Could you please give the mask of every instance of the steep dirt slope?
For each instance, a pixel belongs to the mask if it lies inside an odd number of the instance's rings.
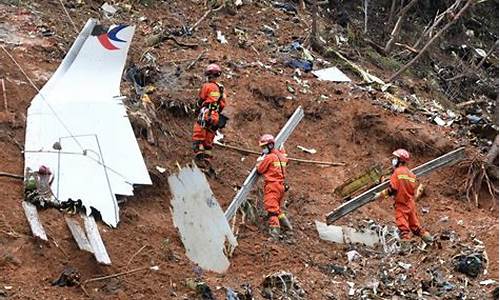
[[[446,130],[429,124],[424,119],[391,113],[373,104],[372,100],[379,96],[355,86],[317,82],[311,74],[304,74],[301,79],[309,81],[309,92],[288,101],[287,81],[300,90],[291,77],[293,70],[285,67],[277,60],[271,71],[258,66],[234,67],[234,63],[251,63],[259,60],[265,64],[272,64],[273,52],[268,46],[289,44],[295,37],[304,36],[304,30],[290,16],[267,7],[243,6],[235,16],[221,12],[204,21],[191,39],[200,43],[200,50],[182,50],[169,41],[150,51],[167,73],[176,67],[166,61],[196,57],[203,48],[208,49],[208,57],[180,76],[174,84],[158,85],[159,91],[151,97],[158,105],[161,100],[174,99],[188,103],[195,99],[203,68],[211,60],[223,65],[226,76],[223,81],[229,93],[229,105],[227,112],[231,120],[224,132],[227,143],[254,148],[256,139],[264,132],[276,133],[298,104],[304,106],[307,115],[285,146],[292,157],[346,162],[346,167],[323,167],[301,164],[290,164],[289,171],[291,190],[287,197],[290,215],[297,231],[290,242],[270,242],[261,226],[247,224],[240,227],[239,246],[231,260],[232,264],[227,274],[200,273],[185,256],[183,247],[171,220],[167,176],[176,170],[176,163],[185,164],[191,161],[190,136],[192,117],[177,116],[165,111],[159,111],[160,118],[172,136],[163,136],[158,132],[159,145],[154,146],[140,139],[143,154],[154,181],[154,186],[139,188],[137,194],[121,206],[121,222],[116,230],[100,226],[102,236],[113,262],[111,267],[99,266],[91,255],[77,250],[64,223],[62,214],[55,211],[42,211],[41,218],[51,238],[51,243],[42,244],[32,238],[21,208],[22,187],[19,181],[0,177],[0,288],[5,290],[11,299],[82,299],[86,297],[82,289],[51,287],[50,283],[68,265],[78,269],[84,279],[106,275],[142,266],[160,265],[158,272],[147,271],[87,285],[86,291],[95,299],[194,299],[194,292],[185,286],[186,278],[202,277],[222,300],[225,287],[239,288],[242,283],[249,283],[254,287],[256,299],[260,299],[259,287],[265,274],[281,270],[293,272],[307,293],[306,299],[326,299],[330,292],[340,299],[347,299],[347,278],[333,278],[321,271],[321,267],[330,263],[347,264],[346,251],[349,247],[320,241],[314,226],[314,220],[323,220],[325,214],[341,203],[332,193],[337,185],[364,168],[378,162],[388,164],[389,153],[396,147],[408,147],[415,156],[414,166],[459,146],[456,142],[448,137]],[[463,200],[459,193],[463,177],[458,167],[437,172],[423,181],[428,185],[427,193],[419,204],[431,208],[429,213],[423,216],[424,225],[435,234],[451,228],[469,243],[471,232],[486,245],[490,261],[488,275],[480,278],[498,278],[498,212],[474,208]],[[57,66],[72,41],[73,34],[57,2],[45,1],[31,11],[0,5],[0,21],[13,26],[13,33],[28,39],[18,47],[6,47],[41,87]],[[15,141],[23,144],[26,107],[36,93],[16,67],[2,51],[0,73],[6,80],[10,114],[2,114],[0,171],[22,173],[23,165],[22,155]],[[144,50],[144,32],[153,27],[152,22],[160,20],[173,27],[179,26],[178,17],[184,15],[191,25],[206,11],[200,3],[180,1],[155,8],[134,7],[132,12],[119,15],[116,21],[131,22],[139,24],[129,60],[137,63]],[[255,157],[217,148],[215,166],[219,173],[219,179],[209,181],[219,202],[225,208],[253,165]],[[387,225],[394,221],[390,201],[373,203],[343,219],[340,223],[359,224],[362,219],[372,219]],[[443,243],[443,249],[434,249],[401,259],[416,265],[427,256],[439,256],[448,261],[456,250],[455,245]],[[251,33],[257,53],[250,49],[241,49],[236,46],[236,37],[230,33],[233,27],[243,27]],[[369,278],[376,275],[379,260],[369,260],[356,282],[361,285]],[[280,25],[275,41],[270,42],[258,29],[274,20]],[[86,6],[71,12],[77,24],[82,25],[88,16],[97,15]],[[220,45],[209,25],[214,23],[228,37],[229,45]],[[41,38],[36,24],[47,24],[57,35],[47,38]],[[297,150],[297,145],[315,148],[319,152],[312,157]],[[471,284],[471,290],[489,292],[490,288],[481,288],[475,279]],[[157,164],[167,168],[168,172],[162,175],[155,170]],[[148,16],[148,22],[138,23],[137,17]],[[130,83],[123,83],[124,91],[131,92]],[[259,198],[259,189],[250,196],[254,200]],[[448,223],[438,221],[445,215],[449,217]],[[329,96],[326,101],[318,101],[321,95]],[[144,250],[134,257],[135,253],[144,246]],[[272,72],[279,69],[283,70],[282,74]],[[360,248],[363,255],[371,255]],[[463,219],[463,226],[456,223]]]

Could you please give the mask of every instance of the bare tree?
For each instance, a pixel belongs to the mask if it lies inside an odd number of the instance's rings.
[[[455,11],[457,11],[463,1],[464,0],[457,0],[443,12],[441,13],[437,12],[436,16],[435,17],[425,28],[422,34],[418,40],[417,40],[413,46],[413,48],[417,48],[420,44],[422,42],[428,38],[432,38],[434,30],[440,25],[442,21],[451,18],[454,14]]]
[[[322,48],[323,48],[319,40],[319,35],[318,30],[319,32],[318,25],[318,4],[317,0],[313,0],[312,15],[312,25],[310,38],[311,44],[312,49],[321,52]]]
[[[490,164],[494,164],[495,160],[497,160],[499,157],[499,136],[497,135],[494,141],[494,142],[488,152],[486,157],[486,161]]]
[[[451,20],[440,30],[431,38],[414,58],[395,73],[390,77],[388,81],[391,82],[395,80],[399,75],[405,71],[417,61],[425,52],[431,44],[452,26],[464,13],[469,7],[469,6],[474,5],[476,0],[468,0],[460,10],[459,12],[455,14]],[[457,0],[458,2],[462,0]]]
[[[364,34],[366,34],[368,29],[367,30],[368,18],[368,8],[369,0],[361,0],[363,1],[364,13]]]
[[[387,24],[387,26],[386,30],[387,32],[390,25],[391,27],[393,20],[396,8],[396,1],[398,0],[392,0],[391,5],[389,16]]]
[[[390,35],[390,38],[385,47],[384,50],[385,53],[390,53],[394,44],[399,36],[401,29],[402,23],[404,19],[407,12],[415,5],[418,0],[412,0],[400,10],[397,16],[398,18],[394,27]]]

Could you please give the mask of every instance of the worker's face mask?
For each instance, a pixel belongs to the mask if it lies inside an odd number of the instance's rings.
[[[392,158],[392,159],[391,163],[393,168],[396,168],[397,166],[399,161],[398,158]]]
[[[267,146],[263,148],[262,151],[263,154],[269,154],[270,151],[268,147]]]

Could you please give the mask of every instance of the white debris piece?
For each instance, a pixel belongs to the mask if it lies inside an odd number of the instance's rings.
[[[118,11],[118,9],[111,5],[106,2],[101,6],[102,11],[104,12],[104,16],[107,18],[112,18],[114,14]]]
[[[214,138],[214,143],[222,145],[223,143],[224,136],[221,132],[217,130],[216,133],[216,134]]]
[[[449,216],[448,216],[444,215],[446,216],[441,217],[439,221],[441,223],[445,223],[449,221]]]
[[[355,291],[354,287],[355,283],[353,282],[347,282],[347,283],[349,287],[348,295],[350,296],[354,296],[355,295]]]
[[[308,153],[313,154],[317,153],[317,150],[313,148],[306,148],[299,145],[298,144],[297,148],[304,152]]]
[[[221,273],[225,272],[230,265],[229,261],[224,252],[226,246],[230,246],[229,253],[237,246],[237,242],[233,234],[221,208],[214,196],[205,175],[196,167],[186,167],[181,170],[179,174],[170,176],[168,180],[172,196],[171,204],[173,211],[173,219],[174,225],[178,228],[186,253],[190,260],[198,264],[203,269]]]
[[[405,270],[409,270],[411,268],[411,264],[404,263],[402,262],[398,262],[398,266],[399,266]]]
[[[342,82],[351,82],[351,79],[348,77],[341,71],[336,67],[331,67],[329,68],[312,71],[313,74],[317,77],[319,78],[317,79],[323,81]]]
[[[228,43],[225,37],[222,33],[222,32],[218,30],[217,32],[216,30],[216,36],[217,34],[216,39],[222,44],[226,44]]]
[[[55,178],[51,187],[57,199],[64,201],[70,199],[81,199],[89,215],[92,207],[100,212],[103,221],[114,228],[119,223],[119,209],[115,195],[132,196],[134,184],[151,184],[151,180],[137,142],[120,95],[120,84],[127,55],[134,31],[134,26],[120,25],[112,26],[107,30],[103,28],[97,28],[97,20],[90,19],[86,24],[56,71],[35,97],[28,108],[25,143],[25,166],[37,171],[41,165],[49,166]],[[91,33],[100,32],[98,36]],[[57,142],[59,147],[53,147]]]
[[[156,166],[156,168],[159,172],[163,174],[166,170],[167,169],[160,166]]]
[[[481,57],[483,58],[487,56],[486,50],[485,52],[484,50],[479,48],[475,48],[476,53]]]
[[[160,267],[156,265],[149,268],[149,269],[153,271],[159,271],[160,269]]]
[[[379,236],[376,231],[371,230],[359,231],[353,228],[342,226],[328,225],[322,222],[316,221],[315,220],[316,228],[321,239],[338,243],[360,243],[370,247],[373,247],[380,242]]]
[[[447,124],[441,117],[437,116],[434,118],[434,122],[438,125],[441,126],[445,126]]]
[[[491,279],[486,279],[488,280],[484,280],[480,282],[480,285],[495,285],[498,283],[495,280]]]
[[[345,253],[347,254],[348,262],[352,262],[362,257],[361,256],[356,250],[352,250]]]

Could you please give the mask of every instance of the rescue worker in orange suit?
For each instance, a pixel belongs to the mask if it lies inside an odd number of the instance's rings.
[[[262,150],[262,155],[259,157],[257,165],[257,173],[264,176],[264,208],[268,214],[268,218],[270,234],[275,239],[279,238],[281,231],[281,226],[285,227],[284,229],[291,231],[292,230],[292,226],[282,209],[285,191],[289,188],[285,185],[286,170],[288,159],[284,150],[279,150],[275,148],[275,140],[273,136],[269,134],[264,134],[259,141],[259,145]]]
[[[407,164],[410,160],[410,156],[409,152],[403,149],[399,149],[393,152],[392,166],[394,170],[390,178],[390,186],[386,189],[376,194],[375,197],[384,199],[390,196],[394,197],[395,203],[394,201],[396,223],[401,235],[401,239],[405,242],[409,241],[411,232],[419,237],[425,242],[429,244],[433,242],[433,239],[429,232],[423,229],[418,218],[415,201],[415,193],[417,185],[416,180],[416,176],[411,172],[407,166]]]
[[[221,68],[216,64],[210,64],[206,69],[204,73],[208,80],[201,87],[196,105],[195,111],[198,117],[194,125],[192,139],[195,159],[202,164],[201,168],[207,168],[211,170],[211,163],[213,142],[217,129],[224,127],[226,118],[221,113],[226,105],[226,99],[223,86],[216,80],[221,76],[222,72]]]

